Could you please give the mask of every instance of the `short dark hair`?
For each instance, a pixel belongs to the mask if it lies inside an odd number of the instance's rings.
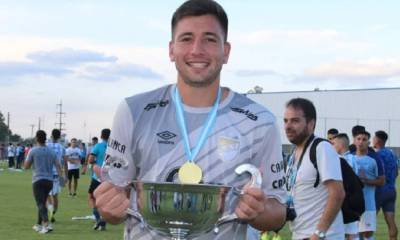
[[[42,130],[38,130],[36,133],[36,141],[40,144],[44,144],[46,141],[46,132]]]
[[[348,135],[345,133],[338,133],[334,138],[334,139],[338,139],[344,142],[345,144],[345,145],[349,146],[350,141]]]
[[[356,133],[355,137],[359,135],[367,135],[367,136],[369,140],[371,136],[369,132],[367,131],[360,131]]]
[[[366,130],[364,126],[360,125],[356,125],[354,126],[353,126],[352,131],[352,135],[354,138],[357,134],[358,136],[358,132],[365,132]]]
[[[211,15],[216,17],[222,28],[224,32],[224,41],[227,41],[228,29],[228,18],[226,13],[222,6],[213,0],[188,0],[181,5],[174,13],[172,17],[171,24],[172,38],[173,38],[175,31],[176,26],[179,21],[186,17],[195,16]]]
[[[383,130],[379,130],[375,132],[375,137],[376,137],[383,142],[383,145],[385,145],[388,138],[388,134],[384,131]]]
[[[338,129],[334,128],[332,128],[328,130],[327,133],[328,134],[336,135],[340,133],[339,132]]]
[[[53,129],[51,134],[53,139],[56,140],[60,139],[61,135],[61,131],[58,129]]]
[[[110,136],[111,130],[107,128],[106,129],[102,129],[101,134],[101,139],[106,140],[108,140],[109,136]]]
[[[308,122],[312,120],[316,121],[317,116],[315,107],[311,101],[307,99],[303,98],[293,98],[286,104],[286,108],[291,107],[295,109],[299,109],[302,110],[307,121]]]
[[[97,137],[94,137],[93,136],[92,141],[94,141],[98,142],[98,138]]]

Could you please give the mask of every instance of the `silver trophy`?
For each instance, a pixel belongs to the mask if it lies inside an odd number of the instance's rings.
[[[134,187],[136,194],[137,211],[131,209],[127,209],[127,213],[142,223],[142,226],[158,232],[160,235],[167,236],[174,240],[183,240],[193,238],[201,235],[212,230],[217,234],[219,226],[237,219],[236,213],[222,216],[224,209],[225,199],[229,191],[233,191],[238,194],[242,194],[242,190],[229,186],[205,184],[186,184],[163,182],[165,183],[134,181],[129,184]],[[240,175],[246,172],[250,173],[252,177],[250,182],[252,187],[260,188],[262,180],[261,175],[258,169],[252,165],[248,164],[244,164],[236,167],[235,172]],[[117,184],[117,186],[126,185],[129,183]],[[114,180],[109,178],[107,180]]]

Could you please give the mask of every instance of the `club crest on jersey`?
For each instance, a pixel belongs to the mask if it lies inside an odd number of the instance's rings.
[[[223,161],[230,161],[234,159],[235,157],[239,155],[240,151],[240,142],[239,138],[234,138],[222,136],[218,138],[217,149],[219,155]]]

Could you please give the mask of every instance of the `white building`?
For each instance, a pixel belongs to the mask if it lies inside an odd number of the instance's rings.
[[[351,128],[355,125],[364,125],[373,137],[375,131],[379,130],[383,130],[387,132],[389,136],[387,146],[392,147],[400,147],[400,88],[384,88],[382,89],[365,89],[343,90],[323,90],[307,91],[285,92],[259,93],[254,93],[246,94],[249,98],[263,105],[275,114],[281,130],[282,141],[285,145],[289,143],[286,138],[283,127],[283,114],[285,109],[285,105],[290,99],[298,97],[307,98],[313,102],[317,111],[317,117],[316,134],[320,136],[326,137],[327,130],[331,128],[336,128],[341,132],[347,133],[351,139]]]

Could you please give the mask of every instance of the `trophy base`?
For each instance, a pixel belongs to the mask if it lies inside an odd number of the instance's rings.
[[[170,230],[171,240],[187,240],[187,237],[189,233],[189,230],[180,228],[171,228],[170,227],[169,232]]]

